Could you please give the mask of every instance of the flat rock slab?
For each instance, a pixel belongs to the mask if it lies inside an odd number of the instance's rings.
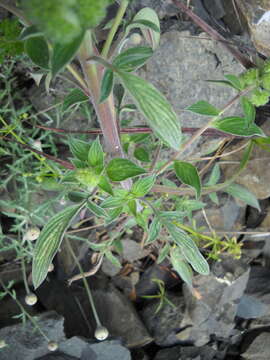
[[[188,31],[179,32],[177,31],[171,31],[162,35],[160,45],[152,57],[145,66],[145,71],[140,71],[141,75],[159,89],[163,93],[173,106],[183,126],[188,127],[200,127],[205,124],[206,120],[204,116],[199,116],[183,110],[199,100],[206,100],[218,108],[222,108],[236,93],[232,88],[222,86],[208,82],[206,80],[223,80],[225,74],[232,74],[237,75],[244,71],[242,67],[224,47],[220,43],[210,40],[205,40],[209,36],[203,33],[198,36],[191,38]],[[235,114],[238,110],[235,106],[231,108],[231,112]]]
[[[249,267],[242,261],[233,259],[229,256],[225,256],[223,260],[215,264],[210,275],[206,276],[199,275],[194,277],[193,285],[198,294],[196,298],[188,287],[184,285],[184,293],[186,305],[186,309],[184,317],[179,327],[185,329],[176,334],[179,340],[193,343],[197,346],[201,346],[205,345],[209,342],[211,335],[222,338],[227,338],[231,335],[235,325],[234,321],[237,311],[238,304],[245,290],[249,276]]]
[[[4,340],[7,346],[1,349],[0,358],[2,360],[34,360],[39,357],[46,355],[49,352],[48,347],[48,342],[37,330],[34,332],[33,324],[27,321],[25,325],[21,323],[0,329],[0,339]],[[38,318],[36,320],[42,330],[48,338],[59,343],[63,342],[65,339],[63,328],[63,321],[65,320],[54,312],[49,312],[42,315]]]
[[[270,333],[268,332],[264,332],[266,333],[262,333],[256,337],[249,347],[247,351],[245,353],[241,354],[242,359],[249,360],[255,360],[253,359],[260,360],[269,360],[270,356]]]

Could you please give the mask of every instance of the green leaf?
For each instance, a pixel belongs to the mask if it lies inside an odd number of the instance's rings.
[[[102,202],[101,205],[102,208],[117,208],[124,205],[126,203],[126,199],[122,197],[119,197],[115,196],[116,197],[111,196],[112,197],[109,197]]]
[[[265,136],[263,132],[257,125],[253,124],[251,124],[248,126],[247,122],[244,118],[232,116],[231,117],[227,117],[219,120],[217,120],[212,123],[212,127],[224,132],[227,133],[239,136],[243,136],[246,137],[258,135],[259,136]]]
[[[145,178],[137,180],[133,185],[131,189],[131,193],[135,195],[137,197],[142,197],[146,195],[152,188],[155,182],[156,178],[155,174],[151,176],[145,177]]]
[[[147,245],[155,241],[158,237],[160,233],[162,226],[162,225],[158,217],[154,217],[150,226],[148,234],[148,238],[146,240],[145,245]]]
[[[260,206],[258,201],[254,194],[244,187],[238,184],[233,183],[224,189],[225,192],[231,195],[236,198],[237,198],[249,205],[256,208],[260,211]]]
[[[72,206],[65,209],[56,215],[46,224],[41,233],[37,241],[35,248],[33,260],[32,271],[32,276],[34,288],[38,288],[45,279],[47,275],[49,267],[54,257],[59,249],[65,232],[69,224],[72,219],[80,210],[84,204]]]
[[[159,33],[160,31],[159,27],[154,23],[150,21],[146,20],[136,20],[131,23],[132,25],[136,25],[136,27],[138,27],[137,25],[144,25],[142,26],[147,27],[153,30],[154,31]]]
[[[231,84],[234,88],[241,91],[242,90],[242,86],[241,82],[237,76],[230,74],[226,75],[223,76],[231,83]]]
[[[27,39],[25,42],[25,51],[32,61],[35,64],[40,67],[45,69],[49,69],[49,61],[50,57],[48,45],[44,37],[42,36],[38,36],[40,37],[35,37]]]
[[[113,190],[111,185],[107,179],[106,176],[101,176],[100,179],[98,186],[99,188],[108,193],[111,195],[113,195]]]
[[[200,252],[197,246],[190,236],[174,224],[166,222],[165,225],[176,244],[179,246],[185,259],[190,263],[194,270],[201,274],[205,275],[209,275],[209,266],[207,262]]]
[[[153,50],[149,47],[134,47],[129,49],[128,49],[119,54],[113,61],[113,65],[120,70],[129,72],[135,70],[144,65],[149,58],[153,55]]]
[[[89,100],[88,96],[86,96],[82,90],[78,89],[74,89],[64,98],[62,107],[63,111],[65,111],[69,109],[69,108],[75,105]]]
[[[199,198],[201,193],[201,182],[197,169],[192,164],[185,162],[179,161],[175,161],[174,163],[174,167],[176,174],[178,178],[181,182],[194,188],[195,189],[197,198]]]
[[[109,215],[109,216],[106,220],[106,224],[109,224],[114,221],[120,216],[123,211],[123,207],[122,206],[117,208],[111,209],[110,209],[108,213]]]
[[[208,181],[205,185],[207,186],[211,186],[216,185],[220,178],[220,168],[218,163],[216,163],[213,168]],[[216,193],[210,193],[209,196],[212,201],[218,205],[219,203],[219,201]]]
[[[157,260],[157,264],[159,264],[163,262],[169,253],[171,248],[170,243],[168,242],[166,242],[166,244],[161,250],[159,253],[158,259]]]
[[[92,143],[89,150],[88,155],[88,162],[92,167],[96,167],[97,166],[102,168],[104,165],[104,155],[102,147],[100,143],[99,137],[97,137]]]
[[[129,160],[120,158],[115,158],[109,162],[106,169],[108,177],[113,181],[122,181],[132,177],[134,177],[147,172],[142,168],[136,165],[136,164]]]
[[[186,262],[183,257],[181,250],[181,249],[176,247],[171,250],[170,255],[172,265],[174,269],[182,279],[185,282],[190,286],[192,286],[192,278],[193,276],[191,267]]]
[[[256,111],[255,107],[245,96],[241,97],[241,103],[245,117],[247,124],[250,125],[255,122]]]
[[[82,42],[84,37],[84,33],[81,33],[81,34],[69,43],[68,44],[64,43],[57,43],[53,46],[52,53],[51,65],[52,77],[56,77],[54,76],[63,69],[75,56]]]
[[[179,150],[182,141],[182,137],[180,123],[170,104],[160,92],[151,84],[139,77],[129,73],[119,72],[118,74],[124,87],[126,88],[132,97],[138,108],[145,117],[148,124],[153,130],[158,137],[171,147],[177,150]]]
[[[70,138],[69,144],[70,150],[75,157],[82,161],[86,161],[88,158],[88,154],[91,144],[81,140],[73,138]]]
[[[101,84],[100,96],[99,103],[101,103],[105,101],[109,96],[111,93],[113,88],[114,78],[114,74],[112,70],[106,69],[103,76]]]
[[[146,148],[141,147],[137,147],[134,151],[134,157],[138,160],[144,162],[151,162],[151,160],[149,154],[145,149]]]
[[[138,28],[140,29],[144,36],[146,40],[154,50],[158,47],[160,38],[160,25],[158,16],[155,11],[151,8],[147,7],[145,7],[138,12],[133,19],[131,24],[128,25],[126,29],[126,35],[132,30],[130,29]]]
[[[34,24],[23,29],[18,39],[24,41],[30,38],[34,37],[38,37],[42,36],[42,32],[39,30],[38,29]]]
[[[206,101],[199,101],[195,103],[187,108],[186,110],[202,115],[211,116],[218,116],[220,112],[220,110],[219,110],[212,105],[210,104]]]
[[[136,217],[137,215],[137,204],[136,200],[132,199],[133,200],[129,200],[127,204],[128,207],[132,215]]]
[[[122,266],[118,259],[113,255],[111,251],[106,251],[105,254],[106,258],[114,265],[119,268],[123,267]]]
[[[87,199],[88,196],[89,198],[89,194],[82,192],[76,191],[72,191],[68,193],[68,197],[70,201],[77,203]]]
[[[108,215],[106,211],[101,207],[97,205],[97,204],[92,201],[88,200],[87,202],[87,206],[90,211],[95,215],[99,217],[107,217]]]
[[[233,88],[237,90],[238,90],[230,81],[222,80],[205,80],[208,82],[223,86],[227,86],[231,88]]]
[[[216,163],[213,168],[208,181],[206,184],[207,186],[216,185],[220,178],[220,167],[218,163]]]

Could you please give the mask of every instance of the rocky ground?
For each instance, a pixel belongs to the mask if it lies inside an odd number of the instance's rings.
[[[141,360],[232,360],[241,359],[268,360],[270,356],[270,218],[270,171],[268,165],[270,153],[257,148],[245,170],[237,181],[254,193],[260,202],[261,212],[228,196],[221,197],[218,206],[207,200],[205,210],[208,221],[219,234],[235,235],[242,244],[242,259],[235,259],[230,255],[223,255],[220,261],[211,263],[211,274],[207,276],[198,275],[194,277],[193,291],[180,280],[165,261],[158,266],[155,262],[158,249],[142,250],[139,243],[141,236],[139,229],[126,232],[121,240],[123,251],[119,259],[123,266],[121,270],[105,259],[100,270],[88,280],[101,324],[109,330],[108,340],[99,342],[94,339],[96,324],[82,281],[77,281],[67,287],[67,279],[78,272],[64,247],[55,260],[54,269],[41,287],[37,290],[38,302],[30,311],[48,338],[60,344],[57,352],[49,353],[46,340],[37,332],[33,332],[33,326],[28,322],[24,325],[14,317],[20,309],[13,299],[6,297],[1,300],[0,313],[0,348],[5,342],[8,346],[0,349],[0,360],[75,359],[86,360],[128,359]],[[244,68],[221,43],[212,40],[168,0],[134,0],[131,5],[134,12],[144,6],[150,6],[156,10],[161,20],[162,30],[160,47],[152,58],[141,71],[141,75],[153,83],[167,96],[182,121],[183,127],[200,127],[204,125],[204,117],[194,117],[183,110],[190,104],[203,99],[220,108],[234,94],[234,90],[217,86],[207,80],[221,79],[224,74],[240,74]],[[191,4],[195,13],[246,54],[266,56],[270,53],[269,39],[270,31],[270,7],[267,1],[239,0],[192,0]],[[11,253],[0,253],[0,278],[6,282],[16,278],[16,298],[24,304],[24,294],[21,269],[13,261]],[[46,108],[51,101],[43,87],[37,89],[33,84],[27,91],[26,95],[38,111]],[[209,135],[196,143],[192,150],[194,158],[203,156],[223,140]],[[239,164],[242,153],[235,153],[221,162],[222,176],[229,177],[235,171],[234,164]],[[257,118],[266,134],[270,135],[268,105],[258,110]],[[161,299],[150,297],[159,293],[158,285],[153,279],[164,281],[166,299],[157,313]],[[73,126],[68,119],[64,126],[77,130],[83,126],[93,126],[90,119],[81,118]],[[83,268],[88,269],[89,254],[85,249],[77,249]],[[55,192],[39,192],[34,201],[34,207],[45,197],[55,198]],[[201,211],[195,215],[197,226],[208,226]],[[55,87],[55,93],[60,95],[63,90],[60,78]],[[241,145],[241,140],[231,143],[228,149],[232,151]],[[94,237],[100,235],[89,231],[80,235]],[[236,13],[236,2],[242,11]],[[2,216],[1,222],[12,221]],[[137,118],[137,122],[141,124],[143,119]],[[241,110],[233,108],[234,113]],[[1,193],[2,198],[9,195]],[[59,203],[58,208],[66,205]]]

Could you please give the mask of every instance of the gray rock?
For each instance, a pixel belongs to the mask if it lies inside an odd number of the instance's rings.
[[[123,248],[123,258],[128,261],[131,262],[133,262],[142,258],[148,255],[149,251],[143,249],[140,244],[133,240],[126,238],[121,241]]]
[[[245,169],[237,179],[236,182],[244,186],[250,190],[258,199],[267,199],[270,195],[270,188],[269,186],[270,168],[264,164],[267,164],[270,158],[270,153],[261,148],[256,146],[252,152],[252,154]],[[229,166],[225,164],[221,166],[223,170],[225,178],[226,179],[230,178],[235,172],[239,165],[234,165],[233,163],[229,163]],[[241,161],[244,152],[240,151],[230,156],[226,157],[226,161],[230,162],[234,162]],[[261,127],[263,131],[267,134],[269,134],[270,127],[269,125],[269,121],[266,121]],[[243,144],[243,142],[241,142],[231,148],[231,152],[237,148]]]
[[[105,341],[98,343],[92,344],[87,346],[84,350],[81,357],[81,360],[110,360],[112,359],[131,360],[131,356],[129,350],[121,345],[118,341],[112,340],[110,341]]]
[[[211,360],[216,359],[217,351],[208,346],[200,347],[196,347],[190,346],[186,347],[176,346],[171,348],[165,349],[159,351],[154,359],[155,360],[193,360],[191,359],[198,360]],[[219,355],[218,359],[223,359]]]
[[[174,307],[168,304],[164,304],[158,313],[156,313],[157,308],[159,304],[158,300],[150,301],[152,300],[145,300],[150,302],[144,308],[141,313],[141,316],[144,322],[150,333],[153,337],[156,344],[163,347],[170,346],[175,344],[179,342],[175,335],[177,331],[176,330],[181,322],[183,318],[185,305],[183,296],[179,295],[177,296],[169,292],[166,292],[166,297],[176,306]]]
[[[145,326],[137,314],[130,301],[111,284],[108,284],[106,291],[97,289],[93,291],[93,295],[97,310],[103,325],[107,327],[112,337],[121,337],[129,348],[143,346],[151,342],[152,340]]]
[[[172,3],[170,0],[135,0],[131,2],[130,7],[130,8],[134,13],[145,7],[149,7],[153,9],[157,12],[159,18],[161,19],[167,16],[170,17],[177,15],[179,13],[179,9],[174,5]]]
[[[120,271],[122,269],[115,265],[105,257],[103,260],[101,269],[106,275],[111,277],[116,276]]]
[[[171,31],[162,35],[160,46],[152,57],[145,66],[145,71],[140,71],[141,75],[153,84],[163,93],[173,106],[183,126],[190,127],[199,127],[205,124],[205,117],[201,116],[195,116],[194,114],[184,111],[185,108],[200,100],[205,100],[221,109],[235,94],[234,90],[230,88],[216,85],[212,83],[206,82],[206,80],[212,80],[223,79],[224,74],[241,74],[242,68],[227,50],[223,48],[221,44],[211,40],[201,39],[207,36],[204,32],[197,37],[191,39],[188,31],[179,32],[175,31]],[[230,111],[235,114],[238,108],[234,105]]]
[[[247,316],[256,311],[256,319],[252,320],[251,324],[251,328],[258,326],[266,325],[270,325],[270,285],[269,287],[270,270],[266,268],[259,266],[253,266],[251,268],[249,280],[245,291],[245,295],[249,296],[253,300],[253,304],[252,308],[249,308],[249,312],[243,312]],[[241,302],[240,302],[238,311],[242,312],[246,309],[241,308]],[[255,318],[255,316],[250,316],[250,318]]]
[[[268,306],[257,299],[255,297],[244,294],[241,299],[237,309],[237,316],[245,319],[249,319],[262,317],[262,316],[267,314],[269,306]]]
[[[68,355],[61,353],[58,353],[54,354],[48,354],[37,359],[34,360],[78,360],[78,358],[72,357]]]
[[[248,24],[252,40],[258,51],[262,53],[267,56],[270,56],[270,47],[269,43],[270,29],[270,4],[268,0],[238,0],[237,3],[240,7],[245,18]]]
[[[260,360],[269,360],[270,348],[270,333],[264,332],[257,336],[254,340],[249,347],[247,351],[242,354],[241,355],[242,359],[249,360],[255,360],[253,359]]]
[[[210,276],[203,276],[199,275],[194,277],[193,285],[198,295],[195,297],[187,286],[184,286],[184,293],[186,304],[185,316],[180,325],[184,330],[177,333],[177,338],[182,341],[191,341],[197,346],[204,346],[209,340],[213,333],[216,337],[227,338],[230,336],[235,325],[234,321],[237,310],[237,306],[245,290],[249,275],[249,268],[244,262],[230,258],[229,256],[225,256],[223,261],[216,263],[213,268]]]
[[[25,325],[21,323],[12,326],[6,327],[0,330],[0,339],[4,340],[8,346],[2,349],[0,356],[1,360],[33,360],[48,353],[47,341],[38,331],[34,332],[33,325],[28,320]],[[63,329],[63,323],[64,319],[55,313],[51,312],[42,314],[39,318],[35,318],[43,332],[49,339],[59,343],[65,340],[65,337]]]

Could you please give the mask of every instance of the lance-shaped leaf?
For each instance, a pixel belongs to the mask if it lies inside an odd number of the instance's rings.
[[[190,111],[197,114],[209,116],[218,116],[220,112],[220,110],[219,110],[212,105],[210,104],[206,101],[199,101],[195,103],[187,108],[186,110]]]
[[[74,138],[70,138],[69,144],[70,150],[75,157],[82,161],[86,161],[88,159],[88,155],[91,144],[86,142],[79,139]]]
[[[102,147],[100,143],[99,137],[97,137],[92,143],[89,150],[88,155],[88,162],[92,167],[96,167],[97,166],[102,168],[104,163],[104,155]]]
[[[75,56],[82,42],[84,37],[84,33],[82,32],[79,36],[74,39],[69,43],[56,43],[53,48],[52,53],[51,65],[52,77],[53,77],[65,67]]]
[[[142,197],[146,195],[152,188],[155,182],[156,178],[155,174],[151,176],[149,176],[142,179],[140,179],[134,183],[131,189],[131,193],[135,195],[137,197]]]
[[[134,149],[134,154],[133,154],[136,159],[143,162],[151,162],[150,155],[149,157],[149,152],[144,149],[146,148],[142,147],[136,147],[135,151]]]
[[[252,124],[255,120],[256,112],[255,106],[248,100],[249,99],[243,96],[244,97],[241,97],[241,103],[245,117],[246,121],[248,125]]]
[[[138,108],[145,117],[148,124],[153,130],[157,136],[173,149],[179,150],[182,139],[180,123],[171,105],[166,99],[154,86],[143,79],[130,73],[118,72],[121,81],[132,97]]]
[[[162,227],[162,225],[158,217],[154,217],[149,229],[148,236],[148,237],[145,243],[147,245],[155,241],[159,235]]]
[[[260,206],[258,201],[254,194],[244,187],[238,184],[233,183],[224,189],[225,192],[233,196],[234,197],[239,199],[245,203],[251,206],[257,208],[260,212]]]
[[[201,192],[201,182],[197,169],[191,164],[186,162],[180,161],[176,161],[175,160],[174,165],[175,172],[178,178],[181,182],[194,188],[196,192],[197,198],[200,196]]]
[[[192,276],[193,276],[191,267],[189,265],[185,260],[182,253],[180,248],[177,247],[172,249],[170,253],[171,262],[174,269],[182,279],[184,281],[190,286],[192,286]]]
[[[83,91],[79,89],[73,89],[64,99],[63,104],[63,108],[62,106],[63,111],[65,111],[69,109],[71,107],[77,104],[79,104],[88,100],[89,100],[89,97],[85,95]]]
[[[190,236],[174,224],[166,222],[165,225],[174,241],[180,248],[185,259],[190,263],[194,270],[201,274],[208,275],[209,273],[209,266],[207,262],[200,252],[197,246]]]
[[[39,37],[34,37],[30,38],[25,41],[25,51],[30,58],[33,62],[35,64],[40,67],[45,69],[49,69],[49,59],[50,57],[48,45],[44,37],[42,36],[37,36]]]
[[[69,224],[72,219],[85,204],[83,204],[72,206],[65,209],[56,215],[46,224],[41,233],[37,241],[35,249],[34,254],[32,269],[32,275],[33,283],[36,290],[40,285],[45,279],[47,275],[49,267],[60,246],[65,232]]]
[[[124,51],[116,57],[113,61],[113,65],[117,68],[123,71],[127,71],[128,72],[133,71],[140,67],[144,65],[149,58],[153,55],[153,50],[149,47],[134,47]]]
[[[211,186],[216,185],[220,178],[220,168],[218,163],[216,163],[213,168],[211,173],[209,179],[205,185],[207,186]],[[215,193],[210,193],[209,196],[212,201],[217,204],[219,204],[219,202],[217,194],[214,192]]]
[[[152,9],[148,7],[144,7],[146,8],[141,9],[135,16],[132,21],[126,28],[126,35],[134,28],[139,28],[142,32],[147,42],[151,45],[153,49],[156,49],[158,46],[160,38],[160,25],[158,16],[156,12]]]
[[[99,217],[107,217],[108,215],[106,211],[101,207],[92,201],[88,200],[87,202],[87,206],[90,211],[95,215]]]
[[[265,136],[262,130],[255,124],[248,124],[246,120],[246,119],[239,117],[231,116],[233,117],[228,117],[218,120],[217,120],[212,123],[212,127],[224,132],[235,135],[240,136],[246,137],[258,135],[259,136]]]
[[[101,103],[105,101],[109,96],[111,93],[113,88],[114,78],[114,74],[112,70],[108,69],[106,69],[103,76],[101,84],[100,96],[99,103]]]
[[[146,172],[146,170],[138,166],[130,160],[126,159],[119,158],[115,158],[109,162],[106,169],[108,177],[113,181],[122,181],[127,179],[133,177],[140,175]]]

